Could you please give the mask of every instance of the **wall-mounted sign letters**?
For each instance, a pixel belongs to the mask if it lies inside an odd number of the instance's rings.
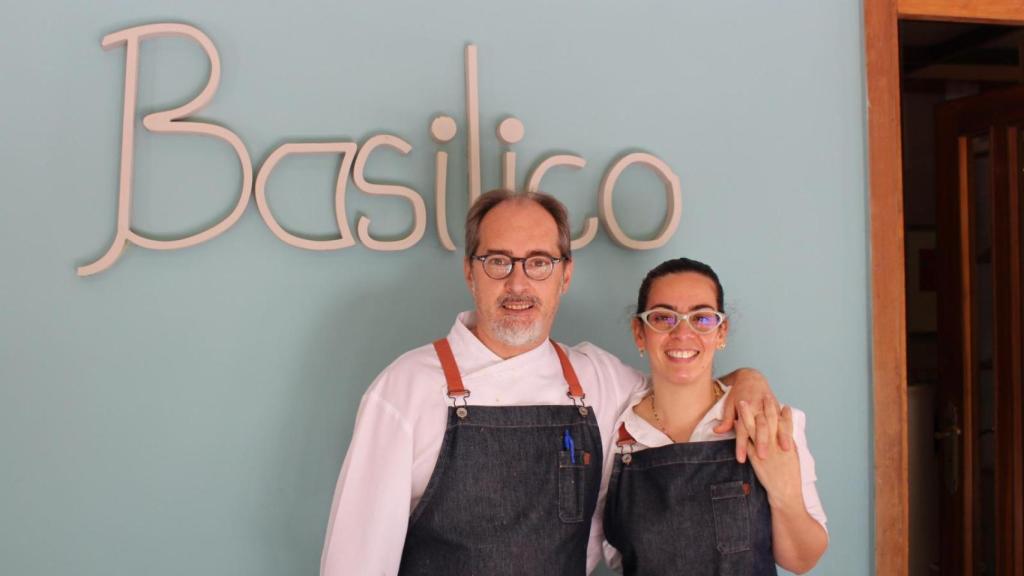
[[[270,153],[254,176],[253,162],[240,136],[224,126],[189,119],[212,100],[220,82],[221,68],[218,52],[210,38],[194,26],[176,23],[158,23],[122,29],[103,38],[101,44],[104,49],[125,46],[125,67],[118,204],[115,238],[103,257],[76,270],[81,277],[96,274],[114,265],[128,243],[155,250],[172,250],[196,245],[222,234],[239,220],[253,195],[260,215],[273,234],[290,245],[309,250],[340,250],[360,243],[373,251],[403,251],[419,243],[426,231],[426,207],[422,196],[411,187],[368,182],[363,169],[375,149],[386,146],[407,155],[413,147],[399,135],[377,134],[362,142],[287,142]],[[178,239],[160,240],[146,237],[131,229],[131,215],[135,127],[140,45],[144,40],[164,36],[179,36],[194,40],[210,59],[210,75],[205,87],[189,102],[177,108],[148,114],[141,120],[144,127],[154,133],[192,134],[224,140],[235,150],[242,172],[242,184],[236,205],[226,217],[206,230]],[[629,249],[644,250],[662,247],[677,230],[681,214],[681,195],[679,178],[664,161],[649,153],[634,153],[623,155],[606,168],[599,190],[599,216],[612,240]],[[285,230],[274,216],[267,201],[266,184],[274,168],[286,156],[305,154],[329,154],[341,156],[341,164],[336,182],[334,205],[339,237],[327,240],[306,238]],[[612,194],[622,171],[635,164],[655,172],[663,183],[668,205],[661,228],[654,238],[647,240],[632,239],[623,232],[614,213]],[[367,194],[397,196],[409,201],[414,222],[410,234],[397,240],[377,240],[370,232],[371,220],[363,215],[357,222],[355,235],[349,228],[345,206],[346,188],[350,177],[357,189]],[[477,48],[471,44],[465,48],[465,105],[468,153],[467,185],[470,203],[481,194],[480,143]],[[431,121],[430,134],[439,147],[435,152],[435,177],[434,188],[437,235],[442,246],[450,251],[456,250],[448,230],[446,208],[448,154],[442,148],[456,137],[459,128],[454,118],[442,114]],[[501,186],[517,190],[515,178],[517,157],[512,147],[526,135],[523,122],[511,116],[500,121],[495,134],[502,145]],[[587,160],[579,156],[562,154],[541,159],[527,178],[524,189],[539,191],[544,175],[554,167],[584,168]],[[582,234],[571,241],[573,250],[583,248],[597,236],[598,217],[588,216]]]

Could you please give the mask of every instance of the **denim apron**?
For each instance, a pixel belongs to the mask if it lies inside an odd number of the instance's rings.
[[[633,452],[635,441],[622,424],[618,434],[619,457],[615,462],[608,489],[604,519],[605,538],[622,554],[623,571],[626,576],[639,575],[748,576],[777,574],[772,549],[770,510],[765,490],[758,481],[749,463],[739,464],[735,458],[735,440],[679,443]]]
[[[459,370],[446,339],[433,343],[443,368],[452,405],[448,410],[446,431],[435,467],[423,495],[411,515],[399,571],[400,575],[585,575],[587,546],[601,478],[602,446],[598,425],[592,410],[583,403],[584,393],[564,351],[553,341],[568,389],[566,404],[506,407],[473,406],[467,402],[471,392],[463,387]]]

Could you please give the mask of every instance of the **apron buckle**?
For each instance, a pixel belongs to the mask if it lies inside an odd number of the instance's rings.
[[[589,413],[589,409],[586,405],[584,400],[586,395],[582,394],[578,396],[574,396],[571,391],[565,394],[571,399],[574,406],[576,406],[581,416],[587,417]]]
[[[628,431],[624,422],[619,425],[618,436],[616,443],[619,449],[621,460],[624,465],[629,465],[632,460],[632,455],[635,450],[636,441]],[[629,448],[628,453],[626,450],[627,446]]]
[[[632,455],[634,451],[634,444],[631,442],[619,442],[618,445],[622,463],[626,465],[630,464],[632,460]],[[628,451],[625,449],[628,445]]]
[[[470,391],[465,389],[463,394],[455,395],[448,392],[448,396],[452,403],[452,407],[455,408],[455,413],[459,419],[465,419],[468,415],[468,404],[467,399],[470,395]],[[458,399],[462,399],[462,405],[457,405]]]

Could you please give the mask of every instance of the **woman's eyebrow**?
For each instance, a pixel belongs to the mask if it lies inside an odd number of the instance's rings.
[[[650,305],[649,309],[659,308],[663,308],[678,312],[678,310],[675,306],[668,304],[661,303],[658,303]],[[704,309],[708,309],[715,310],[715,306],[707,304],[698,304],[691,307],[688,312]]]

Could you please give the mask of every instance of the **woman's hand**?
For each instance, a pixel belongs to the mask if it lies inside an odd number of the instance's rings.
[[[730,387],[730,392],[725,402],[722,422],[714,429],[714,433],[724,433],[736,426],[736,457],[738,462],[742,463],[746,461],[749,440],[753,440],[759,455],[763,458],[767,458],[769,445],[777,442],[783,451],[791,451],[793,447],[791,434],[785,437],[777,435],[775,430],[768,430],[766,421],[762,421],[761,426],[756,428],[757,423],[747,425],[742,418],[736,419],[739,402],[746,402],[755,416],[762,411],[763,406],[770,404],[778,410],[778,403],[767,381],[759,371],[749,368],[741,368],[722,377],[721,380]]]

